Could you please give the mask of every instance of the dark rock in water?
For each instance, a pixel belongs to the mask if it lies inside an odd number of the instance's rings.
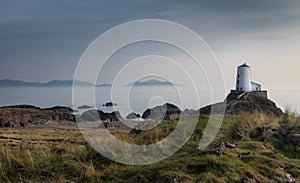
[[[131,113],[126,116],[126,119],[135,119],[140,118],[140,114],[137,114],[133,112]]]
[[[42,109],[38,107],[27,105],[18,105],[14,106],[9,106],[0,108],[0,127],[25,127],[29,124],[36,125],[40,124],[44,124],[49,121],[66,122],[75,122],[75,116],[71,114],[73,110],[71,108],[65,107],[55,107],[46,109]]]
[[[111,113],[106,113],[100,110],[87,110],[89,111],[85,111],[78,119],[79,122],[89,121],[92,122],[101,120],[102,121],[109,122],[120,121],[118,120],[122,119],[120,113],[117,111],[115,111]]]
[[[180,116],[181,112],[181,110],[176,106],[172,104],[168,103],[165,104],[161,106],[157,106],[153,108],[149,109],[148,109],[143,113],[142,118],[145,119],[163,120],[169,120],[174,117],[173,116],[173,115]]]
[[[93,106],[86,105],[82,105],[82,106],[77,107],[77,109],[89,109],[93,107]]]
[[[213,106],[214,108],[213,114],[217,114],[222,113],[222,111],[225,111],[225,114],[234,115],[234,114],[238,114],[242,112],[253,113],[262,113],[279,117],[283,115],[283,114],[282,110],[277,107],[275,103],[267,98],[266,93],[266,92],[261,91],[263,92],[242,92],[238,95],[236,95],[238,94],[233,92],[229,94],[224,102],[219,103],[207,106],[200,109],[200,113],[203,114],[211,114],[211,110]]]
[[[108,107],[112,106],[116,106],[118,104],[111,102],[106,102],[108,103],[101,105],[104,106]]]

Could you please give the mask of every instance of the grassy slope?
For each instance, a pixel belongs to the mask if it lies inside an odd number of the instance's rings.
[[[288,142],[278,131],[271,135],[262,135],[268,126],[278,126],[278,119],[259,114],[255,115],[242,114],[238,116],[226,116],[221,129],[213,145],[203,152],[197,149],[200,138],[209,116],[201,116],[194,134],[188,143],[179,151],[171,157],[161,162],[145,166],[131,166],[118,164],[103,157],[89,147],[84,146],[85,142],[78,129],[4,129],[0,129],[0,182],[12,181],[35,182],[63,182],[67,181],[86,182],[96,182],[100,181],[109,182],[147,182],[151,181],[162,182],[174,182],[178,181],[187,182],[234,182],[239,180],[243,177],[250,177],[262,182],[273,180],[277,182],[285,182],[284,173],[290,173],[300,182],[300,169],[299,148]],[[163,138],[175,128],[177,122],[165,121],[154,128],[134,137],[124,134],[115,134],[119,139],[138,144],[147,144],[155,142]],[[236,149],[229,149],[221,145],[217,147],[222,141],[239,144]],[[210,151],[216,148],[222,149],[223,156],[211,155]],[[295,119],[293,124],[299,126],[299,120]],[[263,136],[265,142],[260,142]]]

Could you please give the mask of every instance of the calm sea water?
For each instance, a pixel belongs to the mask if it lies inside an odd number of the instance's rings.
[[[166,87],[136,87],[128,92],[127,90],[118,92],[114,92],[112,93],[110,88],[97,88],[95,92],[95,103],[97,104],[97,108],[108,112],[114,110],[120,111],[123,116],[131,112],[142,113],[148,108],[168,102],[179,106],[183,109],[189,108],[194,109],[198,109],[203,106],[216,102],[222,101],[228,93],[221,94],[218,98],[211,99],[210,92],[198,92],[199,100],[200,102],[194,98],[193,91],[186,90],[179,94],[174,88]],[[0,106],[23,104],[29,104],[41,107],[50,107],[58,105],[69,106],[74,108],[78,107],[72,105],[72,88],[68,87],[2,87],[0,90]],[[293,110],[300,111],[300,91],[269,91],[269,97],[281,108],[289,107]],[[104,107],[101,105],[109,101],[115,102],[119,105],[112,107]],[[82,104],[91,105],[84,102],[84,96],[82,96]]]

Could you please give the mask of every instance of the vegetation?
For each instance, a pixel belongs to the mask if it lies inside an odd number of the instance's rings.
[[[142,166],[134,166],[124,165],[111,161],[99,154],[86,144],[85,140],[78,129],[74,127],[22,128],[20,129],[0,128],[0,182],[127,182],[228,182],[236,182],[246,177],[254,179],[258,182],[286,182],[286,173],[291,174],[296,180],[300,182],[300,147],[292,139],[300,130],[300,119],[297,115],[288,112],[281,118],[259,114],[240,113],[239,115],[230,115],[226,116],[219,132],[213,143],[204,152],[198,149],[199,142],[209,116],[201,115],[196,129],[193,135],[183,148],[171,157],[158,163]],[[115,137],[134,144],[149,144],[161,140],[170,133],[176,127],[177,121],[163,121],[154,128],[134,135],[126,133],[114,133]],[[236,144],[235,148],[227,148],[225,143]],[[282,128],[282,124],[289,126],[289,130]],[[182,119],[188,123],[189,118]],[[274,128],[271,134],[270,127]],[[221,154],[215,153],[217,149]]]

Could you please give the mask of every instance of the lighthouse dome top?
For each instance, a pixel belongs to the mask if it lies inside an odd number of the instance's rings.
[[[247,65],[248,64],[246,63],[243,64],[238,67],[251,67]]]

